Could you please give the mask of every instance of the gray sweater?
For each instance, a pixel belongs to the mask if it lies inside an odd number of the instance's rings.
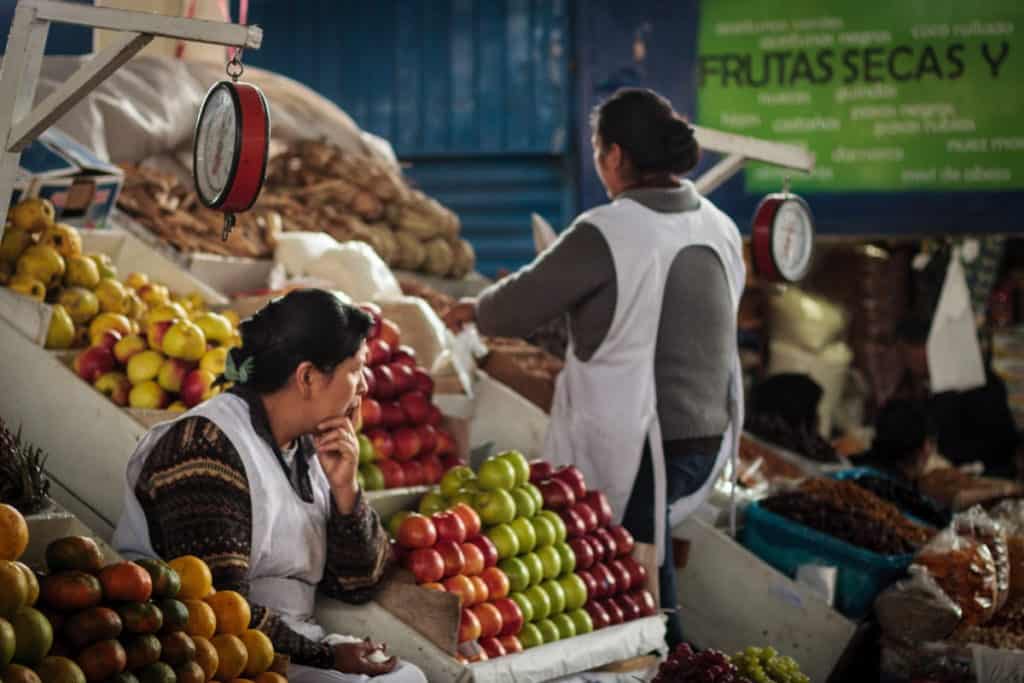
[[[727,398],[729,377],[736,351],[736,320],[731,307],[728,281],[722,264],[708,247],[692,247],[681,250],[671,266],[663,299],[655,353],[655,375],[659,419],[665,441],[722,436],[728,424]],[[579,220],[562,233],[554,244],[518,272],[490,286],[478,296],[477,326],[484,335],[524,337],[556,317],[568,314],[575,354],[582,362],[590,359],[604,340],[612,323],[618,296],[614,262],[606,240],[595,226]],[[637,189],[621,194],[656,212],[671,213],[695,210],[703,200],[690,183],[676,189]]]

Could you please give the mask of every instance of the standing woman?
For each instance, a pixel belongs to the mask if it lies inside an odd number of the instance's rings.
[[[250,628],[261,630],[273,641],[275,651],[290,656],[289,679],[294,683],[353,683],[377,676],[392,682],[421,683],[426,679],[416,667],[385,656],[383,647],[368,640],[327,634],[313,619],[316,592],[360,602],[381,577],[390,548],[377,515],[364,500],[357,482],[358,444],[352,421],[367,390],[363,375],[369,317],[323,290],[302,290],[272,302],[241,325],[243,347],[230,350],[228,376],[236,386],[169,422],[158,425],[143,437],[128,464],[125,506],[114,537],[114,545],[123,555],[170,558],[194,554],[209,564],[216,590],[234,590],[249,598],[252,614]]]
[[[482,292],[477,300],[462,300],[445,316],[453,329],[475,320],[482,334],[523,337],[554,318],[568,314],[571,339],[565,366],[557,382],[546,446],[548,458],[579,467],[592,488],[606,491],[615,512],[638,540],[658,546],[660,604],[671,609],[677,605],[674,563],[665,554],[670,540],[670,515],[678,521],[700,507],[737,443],[742,421],[742,387],[736,340],[736,317],[745,279],[741,237],[734,223],[683,178],[699,161],[699,148],[692,128],[663,97],[648,89],[621,90],[595,109],[592,116],[594,163],[611,202],[583,214],[534,262]],[[672,612],[666,639],[671,647],[683,640],[679,616]]]

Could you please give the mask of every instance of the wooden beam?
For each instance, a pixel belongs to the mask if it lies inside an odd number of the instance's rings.
[[[812,171],[815,165],[815,155],[803,147],[790,144],[774,142],[725,132],[699,126],[695,126],[696,139],[702,148],[727,155],[739,154],[751,160],[769,163],[806,172]]]
[[[695,180],[695,186],[701,195],[708,195],[727,181],[741,170],[747,159],[743,154],[730,154],[722,159],[710,169]]]

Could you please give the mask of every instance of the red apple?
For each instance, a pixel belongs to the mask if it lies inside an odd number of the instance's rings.
[[[481,627],[481,638],[494,637],[501,633],[503,625],[500,611],[492,604],[486,602],[475,606],[471,609],[479,620]]]
[[[400,462],[389,459],[381,459],[374,463],[378,466],[384,476],[385,488],[391,489],[404,487],[406,485],[405,480],[405,473]]]
[[[515,601],[508,597],[504,597],[492,601],[501,614],[503,627],[500,633],[503,636],[519,634],[524,622],[524,618],[521,610]]]
[[[635,546],[634,537],[628,529],[621,525],[611,526],[609,530],[616,544],[617,554],[618,557],[627,556],[631,554]]]
[[[146,335],[147,340],[151,349],[159,350],[163,348],[163,341],[167,332],[178,320],[163,320],[155,322],[149,324],[147,328]]]
[[[412,513],[403,520],[398,529],[397,540],[404,547],[410,549],[431,548],[437,541],[437,531],[430,518],[416,513]]]
[[[359,308],[365,312],[371,318],[371,325],[366,338],[371,341],[377,338],[380,334],[381,318],[381,309],[376,304],[370,303],[359,304]]]
[[[466,541],[479,547],[484,557],[484,561],[485,567],[492,567],[497,565],[499,558],[497,548],[491,540],[487,536],[480,535],[470,538]]]
[[[420,453],[420,440],[418,434],[414,429],[407,427],[401,427],[392,434],[395,442],[395,451],[394,456],[396,459],[405,461],[410,460]]]
[[[401,331],[399,326],[392,320],[382,317],[381,322],[380,338],[388,342],[390,348],[395,349],[400,345],[400,337]]]
[[[465,564],[465,558],[463,554],[459,543],[450,539],[445,540],[439,540],[434,547],[440,554],[444,562],[444,577],[450,577],[462,574]]]
[[[371,340],[368,344],[368,362],[376,371],[377,367],[389,362],[391,355],[391,348],[389,344],[381,338]]]
[[[415,388],[415,378],[412,368],[405,364],[392,361],[388,366],[391,371],[395,385],[396,393],[400,395],[405,393]]]
[[[481,578],[487,586],[489,596],[493,600],[507,597],[510,591],[510,580],[503,570],[497,567],[487,567],[481,574]]]
[[[132,386],[127,377],[121,372],[112,371],[99,376],[94,383],[94,387],[109,398],[112,402],[119,406],[127,406],[129,402],[129,396]]]
[[[399,403],[395,401],[386,401],[381,403],[381,421],[384,426],[392,429],[400,427],[406,423],[406,416]]]
[[[565,524],[568,539],[580,537],[584,535],[586,531],[584,523],[580,516],[572,509],[563,509],[557,512]]]
[[[420,439],[421,449],[421,453],[434,455],[436,451],[437,441],[437,430],[428,424],[422,424],[415,428]]]
[[[585,533],[593,532],[599,525],[599,521],[596,513],[587,503],[578,501],[571,508],[582,520],[584,525]]]
[[[366,435],[370,440],[377,454],[379,459],[385,460],[393,456],[395,445],[393,439],[390,433],[385,430],[380,428],[366,430]]]
[[[442,456],[446,456],[455,455],[456,451],[456,444],[454,439],[448,431],[438,428],[437,431],[437,445],[435,449],[435,454]]]
[[[413,385],[416,390],[429,397],[433,394],[435,386],[432,378],[426,370],[420,367],[416,367],[413,371],[414,377],[414,381]]]
[[[373,427],[382,424],[382,408],[379,402],[374,399],[365,396],[361,401],[360,409],[362,422],[365,427]]]
[[[453,511],[447,510],[446,511],[434,513],[431,517],[438,535],[438,540],[450,540],[460,544],[466,541],[467,531],[465,525],[460,516]]]
[[[553,466],[549,462],[538,459],[530,461],[530,474],[529,481],[535,485],[552,477],[553,471]]]
[[[653,616],[657,611],[657,606],[651,593],[646,590],[638,590],[629,594],[640,610],[641,617],[646,617]]]
[[[443,473],[453,468],[468,464],[465,461],[453,453],[449,453],[441,458]]]
[[[620,591],[615,578],[610,570],[605,564],[598,562],[592,567],[590,571],[594,578],[597,585],[595,596],[601,598],[606,598]]]
[[[461,502],[452,507],[452,512],[461,518],[465,527],[467,539],[472,539],[476,537],[480,534],[482,524],[478,513],[469,505],[463,502]]]
[[[489,659],[505,656],[508,652],[497,637],[488,637],[480,639],[479,643],[481,647],[487,655]]]
[[[417,425],[424,424],[428,421],[429,413],[430,403],[426,395],[417,391],[411,391],[402,395],[399,401],[410,422]]]
[[[584,537],[569,539],[568,544],[572,550],[576,558],[576,568],[579,570],[585,570],[591,567],[595,561],[593,550],[588,540]]]
[[[613,560],[607,565],[614,578],[618,592],[624,592],[630,590],[633,585],[634,579],[628,568],[620,560]]]
[[[523,652],[524,649],[522,643],[516,635],[507,635],[501,637],[499,640],[504,647],[507,654],[513,654]]]
[[[560,510],[571,507],[576,501],[571,488],[563,481],[556,479],[548,479],[537,484],[543,498],[545,509],[556,510]]]
[[[416,352],[411,346],[405,345],[399,345],[393,351],[391,361],[392,363],[398,362],[409,366],[410,368],[415,369],[416,365]]]
[[[461,612],[461,616],[459,628],[458,641],[461,643],[477,640],[480,636],[481,628],[480,623],[476,615],[467,608],[463,607]]]
[[[604,550],[602,557],[603,562],[609,562],[618,556],[618,548],[614,536],[606,529],[599,528],[593,532],[592,537],[598,539],[602,545]]]
[[[587,588],[587,595],[593,598],[599,597],[599,588],[596,580],[590,570],[578,570],[575,572],[583,581]]]
[[[474,604],[476,597],[476,591],[470,578],[463,575],[455,575],[445,579],[443,583],[447,592],[457,595],[460,599],[460,603],[464,608]]]
[[[465,561],[464,570],[465,575],[472,577],[480,575],[484,570],[484,559],[483,554],[479,546],[466,542],[460,545]]]
[[[114,370],[116,360],[111,349],[105,346],[92,346],[79,353],[75,358],[73,364],[75,372],[84,380],[92,384],[101,376]]]
[[[581,500],[586,496],[586,489],[584,476],[580,470],[573,465],[568,465],[560,468],[551,476],[562,481],[570,486],[576,499]]]
[[[180,397],[186,406],[191,408],[209,398],[216,377],[211,372],[201,369],[197,369],[190,372],[182,381],[180,393]]]
[[[588,491],[583,500],[596,512],[598,519],[598,526],[603,527],[609,526],[614,515],[610,504],[605,494],[600,491]]]
[[[610,625],[610,617],[605,609],[596,600],[591,600],[584,605],[584,609],[588,612],[592,620],[595,630],[604,628]]]
[[[113,354],[113,349],[122,338],[121,332],[112,329],[108,329],[101,334],[99,339],[93,339],[93,346],[99,346],[109,349]]]
[[[417,583],[437,582],[443,578],[445,566],[441,555],[435,548],[418,548],[405,555],[404,561],[406,568],[413,573]]]
[[[632,578],[631,589],[636,590],[645,588],[647,584],[648,573],[646,567],[630,556],[620,558],[620,560],[629,571]]]
[[[630,621],[638,619],[643,615],[640,607],[628,593],[623,593],[614,597],[613,599],[623,612],[624,621]]]
[[[615,625],[622,624],[625,620],[625,616],[620,606],[611,598],[608,598],[600,601],[601,605],[607,613],[609,618],[609,625]]]
[[[425,484],[425,473],[421,463],[417,460],[411,460],[400,463],[404,474],[405,486],[419,486]]]
[[[397,393],[392,372],[388,366],[384,365],[373,366],[375,389],[374,398],[381,399],[392,399]]]
[[[367,386],[367,397],[375,396],[376,386],[376,381],[372,369],[368,366],[364,366],[362,369],[363,378]]]
[[[428,485],[434,485],[439,482],[443,475],[444,471],[439,457],[435,455],[427,455],[421,458],[421,462],[424,472],[424,483]]]
[[[443,415],[440,409],[435,404],[431,404],[428,415],[427,424],[435,427],[439,427],[443,421]]]

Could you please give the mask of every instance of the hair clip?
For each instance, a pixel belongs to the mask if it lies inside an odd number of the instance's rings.
[[[240,366],[236,365],[233,354],[229,353],[226,360],[224,373],[223,374],[226,379],[237,384],[245,384],[255,371],[255,364],[254,357],[250,355],[244,360]]]

